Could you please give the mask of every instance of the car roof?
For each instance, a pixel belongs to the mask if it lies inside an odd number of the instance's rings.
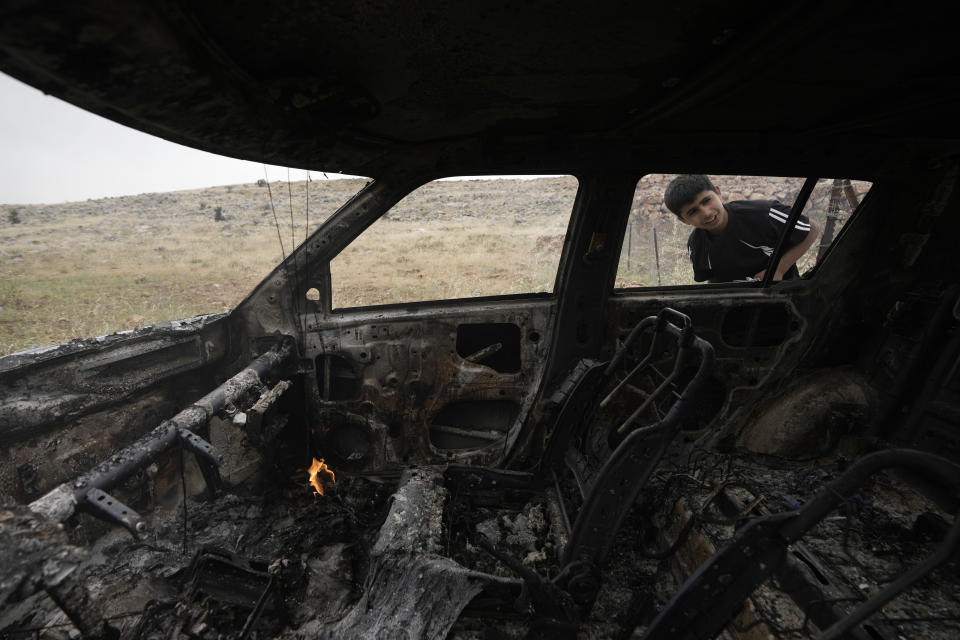
[[[0,6],[0,71],[94,113],[175,142],[229,156],[287,166],[378,177],[406,163],[434,166],[438,174],[641,169],[652,163],[660,170],[749,171],[772,174],[840,170],[851,176],[881,173],[893,145],[898,156],[956,153],[958,144],[957,52],[948,21],[904,3],[861,5],[680,0],[669,3],[489,2],[451,3],[434,0],[404,2],[257,3],[246,0],[163,4],[146,0],[52,3],[28,0]]]

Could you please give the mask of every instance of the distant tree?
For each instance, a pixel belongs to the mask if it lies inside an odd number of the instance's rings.
[[[218,221],[223,221],[226,219],[223,213],[221,205],[214,208],[214,220],[220,222]]]
[[[258,179],[257,183],[256,183],[258,187],[265,187],[267,184],[266,180],[261,178],[262,179]]]
[[[12,209],[8,211],[8,221],[12,224],[17,224],[21,222],[20,216],[19,215],[19,211],[16,209]]]

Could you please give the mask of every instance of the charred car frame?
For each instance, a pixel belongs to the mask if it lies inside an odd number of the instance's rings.
[[[0,512],[0,634],[11,637],[460,637],[759,637],[952,638],[960,631],[960,585],[955,563],[960,542],[960,288],[954,266],[960,223],[960,87],[950,25],[907,7],[772,6],[696,0],[665,8],[491,3],[459,7],[440,2],[307,4],[86,2],[59,7],[27,0],[0,8],[0,69],[51,94],[119,122],[193,147],[251,160],[374,177],[231,311],[0,358],[0,490],[8,504]],[[573,174],[578,185],[553,292],[341,309],[332,304],[330,262],[407,194],[434,178],[494,174]],[[874,183],[855,215],[813,271],[800,281],[614,289],[614,278],[637,180],[653,171],[807,176],[793,209],[798,215],[818,177],[839,175]]]

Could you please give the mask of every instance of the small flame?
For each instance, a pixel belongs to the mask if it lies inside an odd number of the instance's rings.
[[[335,483],[336,481],[334,472],[328,467],[323,459],[318,460],[314,458],[310,468],[308,471],[309,475],[308,485],[313,487],[314,491],[314,495],[324,495],[324,489],[323,484],[318,477],[319,474],[325,474],[329,476],[330,482]]]

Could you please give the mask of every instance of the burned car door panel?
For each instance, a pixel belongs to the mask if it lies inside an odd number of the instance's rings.
[[[552,291],[578,182],[571,177],[514,180],[460,178],[426,183],[384,210],[370,226],[330,260],[329,313],[308,314],[301,320],[307,328],[305,356],[314,361],[317,378],[314,409],[322,425],[320,442],[336,443],[334,458],[349,470],[381,473],[405,464],[452,460],[494,463],[504,456],[533,403],[540,382],[552,324],[554,302],[549,297],[537,302],[530,294]],[[464,303],[455,309],[447,302],[434,309],[422,300],[451,297],[457,293],[470,297],[515,294],[506,299]],[[380,260],[384,243],[409,242],[410,249],[395,267]],[[357,305],[411,304],[415,301],[419,310],[378,311],[338,308]]]
[[[318,443],[337,442],[335,459],[345,461],[351,470],[375,473],[398,469],[401,464],[472,460],[492,464],[501,458],[520,418],[530,407],[543,371],[544,341],[539,337],[550,329],[552,301],[470,304],[455,310],[407,312],[404,320],[384,318],[381,312],[372,320],[344,318],[329,328],[310,333],[306,355],[316,363],[316,390],[312,395],[323,432]],[[346,451],[343,445],[348,430],[357,432],[358,451]]]

